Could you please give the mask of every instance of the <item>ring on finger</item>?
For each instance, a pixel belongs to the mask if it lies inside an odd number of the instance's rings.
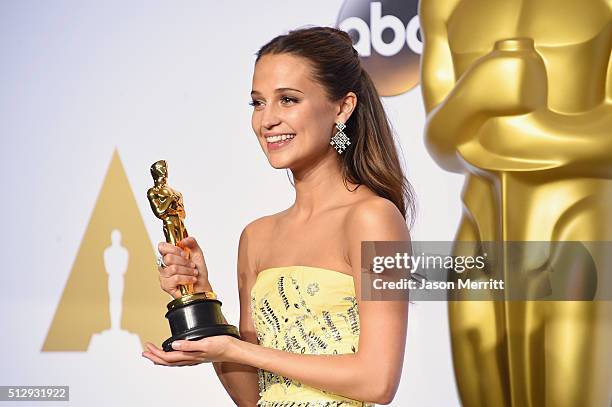
[[[162,268],[166,268],[168,266],[164,263],[162,255],[161,257],[159,254],[157,257],[157,265]]]

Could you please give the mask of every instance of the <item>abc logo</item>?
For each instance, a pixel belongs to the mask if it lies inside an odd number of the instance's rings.
[[[354,47],[361,57],[363,65],[370,75],[379,92],[383,96],[391,96],[403,93],[411,89],[419,83],[419,62],[422,49],[422,43],[419,30],[420,26],[417,13],[418,7],[418,0],[373,1],[353,0],[345,0],[338,17],[337,27],[350,35],[353,40]]]

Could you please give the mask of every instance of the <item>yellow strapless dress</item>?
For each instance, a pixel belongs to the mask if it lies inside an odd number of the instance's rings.
[[[342,354],[357,352],[360,327],[358,309],[352,276],[337,271],[307,266],[286,266],[265,269],[259,273],[251,291],[251,310],[258,339],[260,345],[293,353],[314,354]],[[369,407],[375,404],[350,399],[330,392],[314,388],[279,375],[258,369],[260,399],[257,405],[263,407],[354,407]]]

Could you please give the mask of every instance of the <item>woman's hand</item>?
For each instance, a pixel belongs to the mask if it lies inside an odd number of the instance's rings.
[[[209,337],[196,341],[189,341],[183,340],[175,341],[171,344],[176,351],[167,352],[148,342],[146,344],[148,351],[143,352],[142,355],[153,362],[157,365],[174,366],[184,366],[210,362],[224,362],[233,361],[233,351],[238,344],[239,340],[233,337],[225,335]]]
[[[163,256],[163,261],[167,267],[158,267],[160,284],[161,288],[168,293],[174,298],[178,298],[182,295],[178,286],[192,284],[194,285],[194,292],[213,291],[208,279],[208,272],[203,253],[195,238],[190,236],[184,239],[179,242],[180,247],[166,242],[160,242],[158,248],[160,255]]]

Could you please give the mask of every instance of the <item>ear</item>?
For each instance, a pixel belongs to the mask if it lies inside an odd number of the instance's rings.
[[[353,92],[348,92],[339,102],[339,107],[338,112],[336,116],[336,122],[346,123],[351,116],[356,107],[357,103],[357,95]]]

